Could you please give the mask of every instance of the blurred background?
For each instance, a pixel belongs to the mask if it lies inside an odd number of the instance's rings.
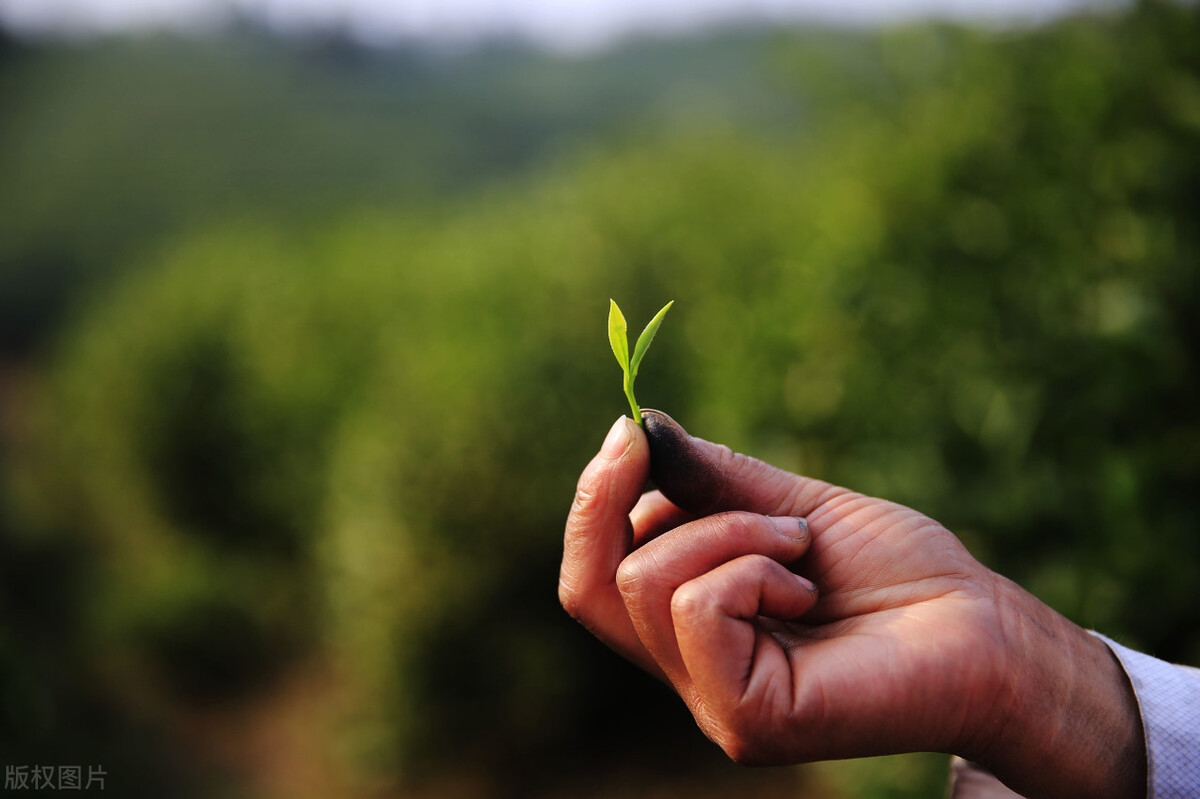
[[[1166,0],[1114,4],[758,3],[478,3],[0,0],[0,763],[103,766],[108,795],[200,797],[929,797],[944,790],[946,757],[918,755],[769,770],[737,769],[698,733],[681,702],[597,643],[557,607],[560,534],[577,475],[625,404],[604,329],[610,296],[638,328],[669,298],[677,301],[646,361],[637,394],[698,434],[787,467],[909,504],[945,522],[981,558],[1078,622],[1167,659],[1200,664],[1200,404],[1200,7]]]

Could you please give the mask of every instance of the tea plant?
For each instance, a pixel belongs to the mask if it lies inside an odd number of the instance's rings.
[[[629,402],[633,417],[638,423],[642,424],[640,409],[636,401],[633,388],[640,364],[667,312],[673,304],[673,300],[667,303],[650,321],[637,339],[632,356],[629,350],[626,321],[618,305],[611,298],[608,320],[608,336],[614,354],[623,371],[624,379],[624,392]]]

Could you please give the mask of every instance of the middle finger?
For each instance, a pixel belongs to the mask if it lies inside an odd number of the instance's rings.
[[[675,639],[670,607],[672,595],[681,585],[729,561],[750,554],[763,555],[784,564],[797,560],[807,551],[811,538],[806,520],[794,517],[772,517],[738,511],[711,515],[676,527],[651,540],[624,558],[617,570],[616,582],[635,631],[644,646],[685,699],[689,699],[691,686]]]

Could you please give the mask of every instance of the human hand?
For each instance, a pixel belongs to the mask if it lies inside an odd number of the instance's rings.
[[[604,642],[673,685],[708,736],[740,763],[786,763],[923,750],[956,753],[985,764],[1014,789],[1032,796],[1136,796],[1143,760],[1140,724],[1128,684],[1105,645],[977,562],[946,528],[912,509],[786,472],[688,435],[663,413],[646,411],[644,432],[630,420],[620,420],[582,476],[567,525],[560,590],[563,605]],[[639,497],[648,475],[660,490]]]

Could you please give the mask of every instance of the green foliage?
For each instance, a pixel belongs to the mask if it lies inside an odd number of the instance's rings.
[[[0,289],[0,354],[23,354],[44,345],[82,297],[183,233],[265,216],[289,228],[306,228],[352,207],[428,208],[512,178],[573,151],[579,141],[628,135],[648,122],[664,131],[728,117],[774,125],[796,116],[793,94],[764,81],[760,73],[761,38],[744,34],[675,43],[634,41],[616,51],[565,60],[514,45],[499,44],[452,56],[411,43],[392,49],[363,48],[336,34],[291,42],[243,26],[216,37],[151,36],[72,43],[70,47],[0,49]]]
[[[610,309],[608,319],[608,337],[613,352],[622,370],[624,391],[630,406],[633,419],[642,424],[641,413],[634,394],[634,385],[642,359],[653,340],[662,321],[674,301],[669,302],[650,321],[639,336],[632,357],[629,352],[626,321],[618,305],[610,298]]]
[[[4,528],[51,551],[80,551],[72,656],[114,679],[113,697],[163,692],[183,703],[209,702],[267,683],[299,658],[317,655],[335,664],[350,708],[332,743],[366,774],[469,768],[501,774],[526,759],[596,774],[636,752],[715,758],[677,706],[576,629],[553,601],[562,523],[577,475],[616,410],[591,326],[597,296],[634,296],[632,314],[650,316],[649,297],[674,296],[688,308],[642,383],[688,430],[780,464],[916,506],[948,524],[990,565],[1022,582],[1073,618],[1166,657],[1200,663],[1200,542],[1193,494],[1200,472],[1197,189],[1200,185],[1200,15],[1195,7],[1145,1],[1120,17],[1070,20],[1047,29],[990,34],[934,26],[832,38],[779,34],[763,38],[764,81],[808,108],[808,125],[788,135],[735,124],[590,144],[571,159],[434,212],[403,205],[346,205],[299,225],[280,214],[190,231],[92,299],[41,376],[38,402],[6,452]],[[941,761],[922,758],[816,771],[848,796],[925,796]]]

